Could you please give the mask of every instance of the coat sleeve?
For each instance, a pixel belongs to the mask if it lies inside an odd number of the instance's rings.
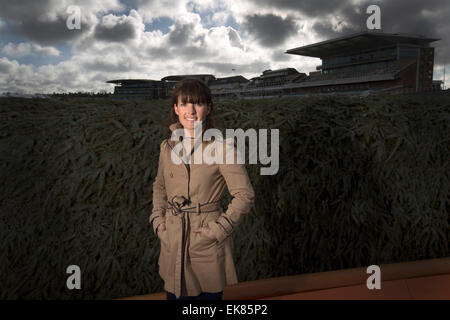
[[[239,225],[244,215],[249,213],[254,203],[255,194],[244,164],[237,164],[237,149],[233,146],[235,155],[233,164],[226,164],[228,163],[219,164],[219,170],[224,178],[232,198],[232,200],[228,206],[226,212],[222,213],[217,220],[208,222],[208,225],[220,244],[225,239],[233,232],[235,227]]]
[[[165,216],[167,205],[167,197],[164,178],[164,164],[162,160],[163,156],[164,144],[165,142],[163,141],[160,146],[160,151],[158,168],[157,173],[155,180],[153,184],[153,207],[152,212],[149,218],[149,222],[152,226],[156,235],[158,226],[165,221]]]

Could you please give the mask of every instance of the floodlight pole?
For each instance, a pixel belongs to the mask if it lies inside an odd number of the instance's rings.
[[[446,90],[445,82],[446,72],[446,57],[444,54],[444,65],[443,80],[443,90]]]

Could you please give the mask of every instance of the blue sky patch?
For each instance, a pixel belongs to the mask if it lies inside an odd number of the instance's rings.
[[[174,22],[173,20],[167,17],[161,17],[153,19],[151,23],[146,23],[145,26],[145,31],[148,32],[159,30],[164,34],[166,34],[170,32],[169,26],[170,27]]]

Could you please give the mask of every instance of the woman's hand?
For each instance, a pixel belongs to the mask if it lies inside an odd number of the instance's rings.
[[[207,237],[212,240],[217,240],[217,239],[209,227],[203,227],[199,228],[193,229],[193,232],[197,232],[201,233]]]
[[[157,232],[161,231],[159,230],[165,231],[166,229],[166,225],[164,222],[160,224],[157,228]]]

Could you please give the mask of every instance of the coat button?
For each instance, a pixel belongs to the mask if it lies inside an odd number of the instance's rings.
[[[173,178],[173,174],[174,173],[170,172],[170,178]]]

